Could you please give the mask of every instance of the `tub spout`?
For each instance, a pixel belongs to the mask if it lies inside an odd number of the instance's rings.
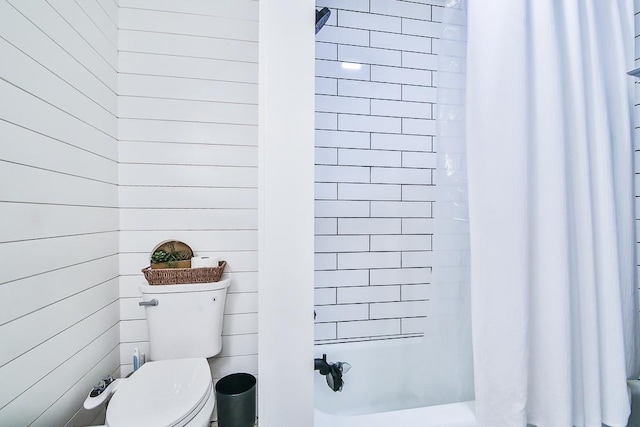
[[[326,354],[323,354],[323,357],[314,359],[314,369],[319,371],[320,374],[325,376],[327,384],[334,392],[342,391],[344,383],[342,377],[351,367],[348,363],[344,362],[328,363],[326,359]]]
[[[321,375],[325,375],[329,374],[331,369],[331,365],[327,362],[325,353],[322,358],[315,358],[314,361],[314,370],[318,370]]]

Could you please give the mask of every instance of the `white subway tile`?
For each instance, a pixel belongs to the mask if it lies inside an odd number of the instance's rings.
[[[314,222],[314,231],[315,235],[328,235],[337,234],[337,218],[316,218]]]
[[[324,112],[339,113],[364,114],[370,114],[370,102],[368,99],[351,97],[316,95],[315,99],[316,111]]]
[[[437,156],[435,153],[415,152],[404,152],[402,156],[402,167],[408,167],[423,168],[436,169]]]
[[[370,304],[370,318],[373,319],[396,318],[425,316],[428,312],[430,306],[428,301],[407,301],[405,302],[396,302],[376,303]]]
[[[316,112],[315,115],[315,129],[330,130],[337,130],[337,114]]]
[[[469,261],[468,250],[465,252],[462,250],[458,249],[447,251],[442,250],[434,251],[434,267],[437,268],[438,274],[439,282],[444,282],[445,280],[454,281],[454,277],[447,277],[444,275],[448,272],[454,271],[458,275],[465,273],[465,269],[468,268]]]
[[[434,245],[434,249],[436,249],[439,251],[454,251],[469,250],[469,234],[448,234],[450,235],[443,236],[437,240],[437,245]]]
[[[338,339],[373,337],[380,336],[399,335],[401,332],[401,319],[386,319],[384,320],[373,320],[346,322],[338,322]]]
[[[315,167],[315,177],[316,182],[338,182],[342,183],[347,182],[354,182],[369,183],[369,168],[364,167],[346,166],[329,166],[319,165]]]
[[[386,100],[379,100],[373,99],[371,102],[371,114],[373,115],[397,117],[422,118],[426,119],[431,117],[431,104],[424,103],[400,101]]]
[[[402,189],[402,201],[435,201],[436,195],[436,187],[432,185],[431,186],[413,185],[405,185]]]
[[[404,235],[381,235],[371,236],[371,251],[426,251],[432,249],[432,235]]]
[[[419,300],[426,300],[430,298],[430,285],[422,284],[418,284],[414,285],[403,285],[401,288],[401,295],[402,301]]]
[[[345,131],[356,131],[390,133],[401,133],[401,119],[397,118],[370,116],[340,114],[338,120],[338,129]]]
[[[434,259],[434,253],[431,251],[426,251],[422,252],[406,252],[402,253],[402,268],[423,267],[429,267],[433,265]]]
[[[343,0],[320,0],[315,4],[319,8],[326,7],[340,9],[345,9],[357,11],[368,12],[369,10],[369,0],[351,0],[347,2]]]
[[[331,131],[327,130],[317,130],[315,134],[315,145],[322,147],[356,148],[369,148],[370,144],[370,134],[366,132]]]
[[[338,198],[342,200],[401,200],[401,189],[399,185],[373,184],[360,184],[338,183]]]
[[[463,217],[453,218],[448,219],[438,218],[438,233],[451,234],[468,233],[469,223],[468,225],[468,220]],[[427,231],[428,234],[433,234],[434,230],[433,225],[429,228],[433,231]],[[436,203],[442,203],[441,201]]]
[[[339,234],[364,234],[368,235],[383,234],[399,234],[401,231],[401,219],[397,218],[338,218],[338,230]]]
[[[333,60],[337,60],[338,56],[337,52],[338,52],[337,44],[333,43],[315,42],[315,55],[316,59]]]
[[[319,42],[326,42],[342,44],[347,44],[365,46],[369,46],[369,31],[364,30],[331,26],[325,26],[316,36],[316,40]]]
[[[336,292],[336,288],[322,288],[314,290],[314,306],[324,305],[337,304]]]
[[[315,67],[316,73],[316,77],[322,77],[337,78],[357,80],[369,80],[370,72],[370,65],[363,65],[358,68],[347,68],[343,67],[341,62],[322,60],[316,60]]]
[[[315,200],[337,200],[337,183],[321,183],[315,182]]]
[[[435,229],[434,224],[434,218],[402,218],[402,232],[406,234],[433,234]]]
[[[342,80],[338,80],[338,95],[361,97],[375,99],[401,99],[402,95],[402,90],[400,85],[396,84],[369,82],[349,80]]]
[[[315,323],[314,328],[314,340],[325,340],[336,339],[337,337],[336,331],[337,325],[336,323]]]
[[[387,49],[382,49],[345,45],[338,45],[338,60],[351,63],[372,64],[394,66],[401,66],[402,61],[401,56],[401,52]]]
[[[400,301],[400,286],[364,286],[362,287],[346,287],[338,289],[337,298],[338,304],[355,303],[384,302],[389,301]]]
[[[427,323],[429,319],[426,317],[415,317],[413,318],[405,318],[401,319],[401,326],[402,334],[421,334],[425,333],[427,327]]]
[[[429,202],[397,202],[375,201],[371,201],[371,217],[388,217],[411,218],[419,218],[430,217],[431,215],[432,204]]]
[[[428,136],[408,135],[384,134],[371,133],[371,149],[378,149],[400,150],[413,151],[433,152],[432,138]]]
[[[337,95],[338,92],[337,89],[338,88],[337,79],[318,77],[316,77],[315,82],[315,94],[333,95]]]
[[[434,120],[413,119],[409,118],[402,118],[402,130],[404,134],[425,135],[432,136],[436,136],[436,121]]]
[[[411,52],[402,51],[402,66],[408,68],[412,68],[430,70],[438,70],[438,56],[434,54]]]
[[[424,53],[432,53],[432,39],[424,37],[402,34],[386,33],[371,31],[370,40],[370,45],[373,47],[378,47],[388,49],[395,49],[405,51],[410,51]]]
[[[337,165],[338,150],[334,148],[315,148],[315,165]]]
[[[368,252],[364,253],[350,253],[338,254],[338,269],[358,269],[369,268],[373,269],[380,268],[387,268],[400,267],[401,261],[401,254],[397,252]]]
[[[418,18],[427,20],[431,20],[431,6],[410,2],[395,0],[370,0],[370,12],[386,15],[413,18]]]
[[[349,149],[338,149],[338,164],[343,165],[366,166],[393,166],[400,167],[402,162],[401,157],[401,153],[396,151],[367,150]]]
[[[337,8],[328,6],[329,5],[322,5],[324,6],[319,6],[319,10],[322,7],[329,7],[331,13],[325,24],[326,25],[333,26],[337,26],[337,20],[338,12]]]
[[[363,252],[369,250],[369,236],[348,236],[345,235],[341,236],[315,236],[315,253],[356,252]]]
[[[431,169],[396,168],[386,167],[387,168],[377,167],[371,167],[371,183],[402,184],[431,184]]]
[[[318,274],[318,271],[327,270],[335,270],[337,267],[337,258],[336,254],[314,254],[314,267],[316,271],[316,274]]]
[[[431,280],[431,268],[397,268],[393,269],[389,269],[371,270],[371,286],[396,285],[419,284],[429,283]]]
[[[445,220],[456,218],[462,219],[463,218],[468,218],[468,208],[467,203],[463,201],[460,201],[455,203],[439,203],[437,207],[437,213],[439,218]]]
[[[365,201],[315,201],[315,217],[369,217],[369,202]]]
[[[370,13],[362,13],[343,10],[338,10],[338,22],[341,27],[346,27],[380,31],[400,33],[402,27],[401,22],[401,18],[382,15],[378,15]]]
[[[442,22],[443,20],[444,7],[437,6],[433,6],[432,9],[432,16],[431,20],[435,22]]]
[[[417,85],[426,86],[432,86],[432,75],[431,71],[426,70],[403,68],[382,66],[378,65],[371,65],[371,81]],[[326,76],[330,78],[335,76]]]
[[[315,271],[315,287],[332,287],[355,286],[367,286],[369,283],[369,270],[335,270],[331,271]]]
[[[437,86],[437,84],[444,88],[451,89],[464,90],[466,83],[465,79],[467,75],[463,73],[459,73],[443,72],[441,73],[433,72],[434,78],[433,86]],[[438,77],[436,82],[436,76]]]
[[[335,305],[319,306],[315,308],[316,314],[316,322],[332,322],[341,321],[360,320],[364,320],[368,318],[368,304],[346,304],[344,305]]]
[[[436,38],[442,38],[442,33],[443,27],[441,23],[426,21],[428,20],[403,18],[402,21],[402,33],[420,36]]]
[[[408,101],[425,102],[435,104],[437,100],[437,89],[433,87],[415,86],[407,85],[402,85],[402,100]],[[436,117],[434,112],[432,112],[432,117]]]

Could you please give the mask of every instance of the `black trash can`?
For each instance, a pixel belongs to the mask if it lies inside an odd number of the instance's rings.
[[[224,377],[218,381],[215,388],[218,419],[218,427],[254,427],[256,418],[256,379],[253,375],[245,373],[236,373]]]

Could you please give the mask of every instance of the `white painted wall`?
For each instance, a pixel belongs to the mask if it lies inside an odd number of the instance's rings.
[[[197,0],[186,2],[147,0],[120,0],[120,28],[118,74],[120,221],[120,297],[121,320],[120,327],[122,376],[131,371],[132,350],[136,347],[149,355],[147,329],[144,310],[137,305],[140,299],[139,284],[146,283],[139,269],[147,266],[150,252],[157,243],[169,239],[177,239],[188,243],[198,255],[215,255],[227,261],[226,276],[232,279],[225,310],[222,353],[211,360],[213,378],[217,379],[229,373],[244,371],[257,375],[258,317],[257,274],[258,168],[258,2],[250,0],[207,1]]]
[[[262,427],[307,427],[313,425],[313,153],[313,81],[314,77],[313,50],[314,37],[313,30],[314,17],[313,0],[296,1],[284,0],[260,0],[260,140],[259,291],[259,422]]]
[[[0,426],[62,426],[74,416],[92,385],[103,375],[114,372],[119,365],[118,248],[118,195],[116,91],[117,75],[117,4],[112,0],[88,0],[73,2],[64,0],[36,1],[1,0],[0,5],[0,123],[0,217],[0,258],[4,261],[0,276],[0,394]],[[89,423],[96,414],[82,413],[73,423]]]

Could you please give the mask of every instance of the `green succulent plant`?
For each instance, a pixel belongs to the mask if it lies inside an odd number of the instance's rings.
[[[187,252],[183,251],[175,251],[174,246],[170,244],[170,251],[168,252],[164,250],[158,250],[153,253],[150,259],[152,264],[162,263],[166,263],[170,267],[179,261],[187,260],[191,259],[191,255]]]

